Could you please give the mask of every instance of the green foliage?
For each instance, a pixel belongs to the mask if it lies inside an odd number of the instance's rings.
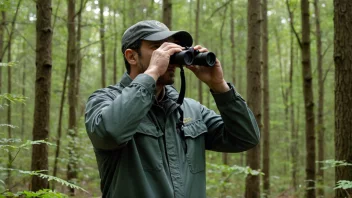
[[[13,1],[9,0],[1,0],[0,3],[0,11],[6,11],[10,9],[11,7],[11,2]]]
[[[15,193],[15,194],[10,192],[6,192],[2,195],[0,195],[0,198],[5,197],[23,197],[23,196],[27,198],[68,198],[68,196],[64,194],[50,190],[51,189],[42,189],[36,192],[28,191],[24,191]]]
[[[327,160],[319,162],[317,163],[322,163],[325,165],[321,168],[323,169],[334,168],[334,167],[343,166],[352,166],[352,164],[350,163],[345,162],[347,161],[341,161],[330,159],[331,160]]]
[[[352,181],[342,180],[341,180],[337,182],[337,186],[333,189],[342,189],[346,190],[347,189],[351,189],[352,187]]]
[[[8,101],[12,103],[24,103],[27,98],[28,97],[20,96],[22,95],[17,95],[6,93],[4,94],[0,94],[0,101],[2,102],[4,100]]]
[[[85,192],[87,192],[86,190],[78,186],[68,182],[60,178],[48,175],[39,172],[43,172],[41,171],[27,171],[15,169],[7,168],[0,167],[1,172],[2,171],[6,171],[10,170],[11,171],[15,171],[22,174],[32,176],[37,176],[41,178],[46,179],[49,181],[55,181],[65,186],[76,189],[81,190]]]

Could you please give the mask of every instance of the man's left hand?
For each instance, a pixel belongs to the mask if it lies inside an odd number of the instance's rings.
[[[216,93],[221,93],[226,92],[230,89],[223,76],[223,72],[220,61],[217,58],[214,67],[201,66],[193,65],[189,66],[185,66],[189,69],[196,75],[198,79],[207,84],[210,89]],[[203,47],[199,45],[194,46],[194,50],[200,50],[198,51],[202,53],[204,52],[208,52],[208,49]]]

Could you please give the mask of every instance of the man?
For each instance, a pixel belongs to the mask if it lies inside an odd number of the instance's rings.
[[[252,113],[242,98],[231,84],[225,82],[219,59],[213,67],[187,66],[195,75],[199,79],[208,85],[220,112],[221,116],[192,99],[185,98],[181,106],[177,101],[179,95],[175,88],[171,86],[174,82],[176,65],[169,64],[170,56],[183,50],[185,46],[191,46],[193,41],[191,35],[184,31],[171,31],[162,23],[152,20],[138,22],[126,30],[122,38],[122,50],[127,71],[119,83],[96,91],[89,97],[86,108],[85,120],[87,132],[94,147],[101,180],[101,190],[104,197],[206,197],[205,149],[222,152],[239,152],[247,150],[258,144],[259,140],[259,132],[257,124]],[[209,51],[197,44],[194,49],[203,52]]]

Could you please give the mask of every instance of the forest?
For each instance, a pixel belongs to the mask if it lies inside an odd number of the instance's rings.
[[[248,151],[240,153],[225,153],[206,151],[206,197],[244,197],[248,198],[263,197],[334,197],[343,198],[352,196],[352,1],[346,0],[137,0],[0,0],[0,197],[101,197],[100,178],[93,148],[85,128],[85,111],[87,99],[95,90],[118,83],[126,71],[121,46],[121,38],[127,28],[139,21],[149,19],[161,21],[172,30],[186,30],[193,36],[193,45],[199,44],[214,52],[222,64],[225,80],[232,83],[254,113],[261,132],[260,144]],[[185,97],[192,98],[218,113],[216,105],[206,85],[201,83],[190,71],[185,70],[187,84]],[[181,83],[177,69],[174,87],[179,90]]]

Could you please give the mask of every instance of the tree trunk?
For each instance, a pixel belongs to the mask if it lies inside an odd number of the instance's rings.
[[[236,85],[236,65],[236,56],[235,49],[236,45],[235,38],[235,21],[234,17],[235,13],[233,9],[234,4],[235,3],[231,2],[230,7],[230,33],[231,49],[232,67],[231,71],[232,81],[233,84]]]
[[[22,103],[21,108],[21,139],[24,140],[25,126],[25,121],[26,107],[24,103]],[[23,63],[22,80],[22,96],[25,97],[26,95],[26,91],[25,87],[26,83],[26,62]]]
[[[103,0],[99,0],[100,16],[100,33],[101,51],[101,60],[102,74],[101,72],[102,87],[106,87],[106,71],[105,54],[105,31],[104,14],[103,16],[104,8],[104,4]]]
[[[248,105],[253,112],[259,127],[261,127],[261,102],[262,97],[261,88],[261,79],[260,48],[261,47],[260,40],[260,22],[261,18],[260,13],[260,0],[248,0],[248,13],[247,17],[248,23],[248,31],[247,54],[247,91]],[[260,190],[259,186],[260,182],[260,175],[247,175],[246,182],[245,197],[258,198],[260,197]],[[251,168],[255,170],[260,169],[260,144],[255,147],[247,152],[247,165]]]
[[[320,17],[319,0],[315,0],[314,3],[314,8],[316,28],[316,34],[317,56],[317,60],[318,82],[319,89],[318,112],[318,124],[317,128],[318,138],[318,161],[321,162],[325,159],[324,154],[324,143],[325,145],[324,138],[324,134],[325,130],[324,123],[324,91],[323,70],[323,66],[322,43],[320,23]],[[324,187],[323,189],[324,181],[324,170],[322,169],[323,165],[322,163],[318,163],[317,180],[319,186],[318,191],[318,197],[324,197]]]
[[[4,36],[6,21],[6,15],[5,11],[1,11],[2,19],[0,26],[0,63],[3,63],[3,58]],[[2,66],[0,66],[0,95],[2,92]]]
[[[51,26],[51,17],[52,13],[51,0],[36,0],[37,13],[36,30],[37,30],[36,43],[36,70],[35,93],[35,100],[33,132],[33,140],[47,140],[48,138],[50,126],[49,127],[50,107],[51,79],[52,63],[52,36],[53,34]],[[48,148],[47,144],[37,144],[32,146],[32,162],[31,169],[32,171],[41,170],[48,170]],[[48,180],[33,176],[32,179],[32,191],[37,191],[44,188],[48,188]],[[47,174],[47,171],[43,172]]]
[[[12,93],[12,69],[9,65],[7,68],[7,76],[8,80],[7,93],[10,94]],[[8,43],[7,47],[7,56],[8,54],[7,60],[9,64],[12,60],[11,59],[11,50],[12,45],[11,40],[11,34],[10,34]],[[8,103],[7,112],[7,124],[11,125],[12,123],[11,117],[12,111],[12,106],[11,102]],[[12,157],[11,152],[8,152],[8,164],[7,168],[10,169],[12,168]],[[7,186],[10,186],[11,184],[11,172],[9,169],[7,172]],[[12,129],[11,127],[7,127],[8,131],[8,139],[12,139]]]
[[[352,22],[352,10],[347,8],[352,8],[352,1],[348,0],[340,1],[334,0],[334,51],[335,73],[335,156],[336,160],[346,161],[348,163],[352,164],[352,149],[351,145],[352,139],[352,91],[352,45],[351,47],[352,39],[352,32],[350,25]],[[335,181],[337,182],[343,180],[352,181],[352,166],[337,166],[335,169]],[[352,194],[352,188],[347,189],[336,189],[335,198],[350,197]]]
[[[68,0],[68,29],[67,62],[69,70],[69,88],[68,92],[69,114],[68,128],[69,144],[68,148],[69,152],[69,159],[67,167],[67,181],[74,183],[77,176],[77,158],[78,158],[76,150],[76,141],[77,136],[76,121],[76,107],[77,103],[76,92],[77,88],[76,87],[77,78],[76,74],[77,70],[77,58],[76,41],[75,18],[75,0]],[[75,192],[74,188],[69,188],[71,196],[74,196]]]
[[[293,79],[294,57],[294,42],[293,44],[295,31],[293,27],[294,27],[294,17],[293,13],[290,9],[290,6],[288,0],[286,0],[286,6],[288,11],[290,22],[291,29],[290,40],[290,63],[289,84],[289,95],[291,103],[290,108],[290,115],[291,129],[290,127],[291,133],[291,157],[292,169],[291,167],[292,175],[292,185],[295,193],[297,189],[297,173],[298,167],[297,169],[298,155],[298,133],[296,129],[298,129],[298,125],[296,128],[295,118],[294,115],[294,111],[293,90]]]
[[[12,40],[14,32],[14,28],[19,9],[21,2],[21,1],[22,0],[18,1],[15,13],[13,19],[11,23],[11,29],[9,33],[7,45],[7,59],[8,63],[11,63],[12,59]],[[9,66],[7,71],[8,80],[7,93],[10,94],[12,93],[12,67]],[[11,120],[12,112],[12,106],[11,102],[8,103],[7,112],[7,124],[11,125],[12,123],[12,118]],[[12,157],[11,152],[8,152],[8,166],[7,166],[10,170],[12,167]],[[11,172],[12,171],[8,170],[7,180],[7,186],[10,186],[11,182]],[[8,131],[8,139],[12,139],[12,129],[11,127],[7,127]]]
[[[295,129],[299,127],[297,126],[296,128],[294,109],[295,106],[293,96],[293,75],[294,69],[293,71],[294,65],[294,45],[293,41],[294,41],[293,33],[291,31],[290,38],[290,63],[289,84],[289,95],[291,104],[290,105],[290,121],[291,125],[290,129],[291,133],[291,146],[290,144],[291,150],[291,159],[292,169],[291,167],[292,175],[292,183],[294,191],[295,193],[297,189],[297,174],[298,166],[297,168],[298,156],[298,131]],[[293,23],[293,17],[290,17],[290,19]]]
[[[113,21],[115,34],[114,39],[113,56],[113,84],[117,83],[117,58],[118,54],[116,53],[118,53],[117,44],[118,40],[117,27],[117,23],[115,15],[116,15],[117,12],[114,8],[114,14]]]
[[[163,0],[163,9],[162,16],[163,22],[171,31],[172,29],[172,0]]]
[[[262,5],[262,19],[263,17],[262,24],[262,50],[263,72],[263,111],[264,109],[263,116],[263,174],[264,172],[263,181],[263,189],[266,197],[270,196],[270,138],[270,106],[269,100],[270,102],[269,88],[268,55],[268,29],[267,6],[267,0],[263,0]]]
[[[193,45],[198,45],[199,33],[199,18],[201,6],[200,5],[200,0],[197,0],[196,14],[195,27],[196,25],[195,30],[195,35]],[[198,100],[202,105],[203,103],[202,82],[200,80],[196,80],[198,81]]]
[[[301,45],[302,61],[302,68],[303,86],[305,110],[306,132],[306,149],[307,153],[306,158],[306,183],[307,181],[306,190],[306,197],[311,198],[315,198],[315,154],[315,125],[314,106],[312,82],[312,76],[310,54],[310,23],[309,4],[309,0],[301,0],[301,6],[302,28],[302,41]]]
[[[62,123],[63,111],[65,100],[66,86],[67,82],[68,70],[68,64],[66,64],[66,68],[64,76],[64,80],[63,84],[61,97],[59,110],[58,123],[57,133],[56,142],[56,147],[54,163],[53,170],[53,176],[55,177],[57,176],[58,164],[58,160],[60,152],[61,146],[62,127]],[[52,184],[52,188],[54,191],[55,187],[55,180]]]

